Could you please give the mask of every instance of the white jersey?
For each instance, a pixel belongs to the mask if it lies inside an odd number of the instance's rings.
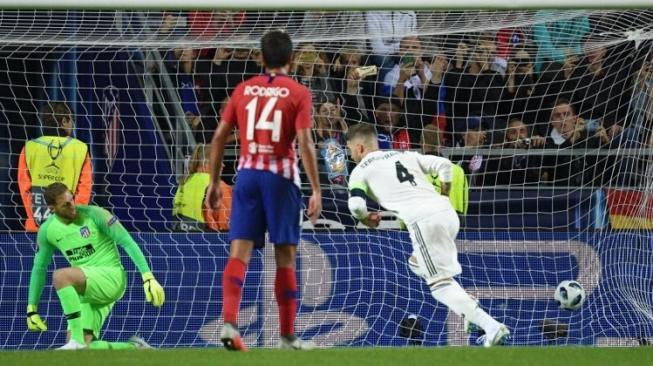
[[[421,218],[441,212],[453,210],[448,197],[441,196],[427,179],[425,174],[436,173],[443,182],[450,182],[452,177],[451,168],[452,164],[448,159],[429,155],[422,155],[416,152],[382,151],[375,151],[366,155],[351,173],[349,184],[349,191],[360,189],[370,198],[376,201],[387,210],[394,212],[398,217],[408,224],[412,223]]]

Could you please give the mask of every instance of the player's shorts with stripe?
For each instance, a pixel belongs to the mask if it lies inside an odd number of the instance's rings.
[[[454,210],[440,212],[433,216],[424,218],[407,225],[408,230],[412,241],[413,249],[412,255],[417,259],[417,271],[429,284],[447,278],[451,278],[461,273],[462,269],[457,257],[457,249],[455,244],[455,240],[460,226],[459,220]]]
[[[123,268],[114,266],[108,267],[82,266],[80,268],[84,273],[86,277],[86,287],[84,295],[80,297],[81,303],[81,316],[83,329],[92,331],[95,338],[99,339],[101,329],[116,302],[124,295],[126,287],[126,274]]]
[[[301,211],[302,204],[300,190],[292,181],[272,172],[252,169],[243,169],[238,172],[237,180],[233,191],[232,212],[231,216],[229,240],[241,239],[254,241],[256,249],[265,245],[265,232],[268,231],[270,241],[275,244],[290,244],[295,245],[299,243]]]

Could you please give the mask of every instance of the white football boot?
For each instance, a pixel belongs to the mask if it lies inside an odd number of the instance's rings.
[[[56,349],[57,350],[67,351],[74,350],[80,350],[87,349],[87,345],[78,342],[78,341],[71,339],[69,342],[62,346]]]

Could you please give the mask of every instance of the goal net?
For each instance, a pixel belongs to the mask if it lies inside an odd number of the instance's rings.
[[[47,286],[38,309],[50,328],[40,335],[26,331],[24,319],[30,270],[36,248],[34,228],[48,215],[38,187],[55,179],[71,185],[79,202],[97,204],[113,211],[141,245],[166,293],[166,303],[160,311],[146,306],[134,265],[125,261],[130,285],[105,325],[103,339],[122,340],[137,332],[157,347],[215,346],[221,324],[221,276],[228,254],[227,233],[208,230],[204,224],[180,219],[175,194],[187,173],[202,168],[196,146],[209,143],[224,104],[237,83],[261,71],[258,38],[270,29],[284,29],[292,35],[296,52],[292,76],[312,90],[315,116],[315,136],[325,210],[316,227],[304,221],[298,262],[299,298],[297,334],[322,346],[474,345],[479,332],[465,333],[463,320],[432,299],[426,284],[408,270],[411,242],[396,217],[387,211],[378,231],[362,227],[348,214],[346,182],[353,166],[342,141],[348,125],[367,123],[376,125],[381,148],[419,151],[448,157],[463,170],[466,184],[454,187],[452,202],[462,221],[457,245],[463,270],[458,280],[490,314],[511,328],[513,345],[634,345],[647,343],[653,336],[653,272],[652,149],[653,90],[651,47],[653,13],[647,10],[409,11],[364,12],[340,11],[178,11],[0,10],[0,294],[0,348],[47,348],[64,343],[66,325],[55,292]],[[275,269],[270,244],[249,264],[239,322],[247,344],[267,348],[277,344],[278,318],[273,288]],[[583,284],[588,299],[578,311],[562,310],[552,298],[556,285],[566,279]],[[235,183],[238,142],[230,142],[223,174],[228,185]],[[60,255],[53,268],[66,266]],[[83,165],[86,150],[91,164]]]

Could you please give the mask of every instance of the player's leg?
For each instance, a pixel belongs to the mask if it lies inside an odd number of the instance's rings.
[[[253,240],[235,239],[231,241],[229,258],[225,267],[223,274],[223,316],[224,322],[237,327],[239,309],[246,270],[249,263],[254,246]]]
[[[126,284],[127,280],[125,271],[119,267],[80,267],[87,279],[85,293],[81,298],[82,302],[81,311],[82,324],[86,338],[86,341],[90,349],[132,349],[139,348],[140,344],[133,342],[109,342],[100,340],[101,336],[101,330],[112,310],[115,303],[122,298],[126,289]]]
[[[85,346],[85,341],[81,316],[81,305],[80,294],[84,294],[86,287],[86,277],[84,273],[81,269],[72,267],[56,269],[53,274],[53,284],[67,320],[71,341],[66,344],[62,349],[79,349]]]
[[[309,350],[315,348],[315,344],[311,341],[306,341],[299,338],[295,335],[295,324],[297,309],[297,294],[298,290],[296,274],[296,254],[297,248],[296,244],[282,244],[280,245],[275,245],[275,257],[277,269],[275,280],[275,295],[279,312],[280,346],[282,348],[297,350]]]
[[[314,344],[300,339],[295,336],[295,324],[297,309],[297,297],[296,258],[297,248],[300,238],[300,226],[302,203],[299,188],[291,181],[275,174],[268,174],[261,184],[265,205],[266,219],[271,242],[275,243],[276,274],[275,279],[275,297],[277,302],[279,314],[280,344],[281,348],[299,349],[297,350],[314,348]]]
[[[224,270],[222,279],[223,289],[223,314],[224,326],[221,333],[221,339],[228,350],[247,350],[241,338],[237,325],[238,316],[246,270],[254,247],[263,247],[265,230],[265,218],[260,190],[258,184],[260,172],[249,170],[241,170],[233,191],[232,212],[229,239],[231,243],[230,248],[230,255]]]
[[[90,339],[89,344],[89,349],[98,350],[123,350],[146,349],[153,348],[141,338],[137,336],[131,336],[127,342],[112,342],[101,340],[100,335],[101,330],[115,303],[110,304],[98,305],[86,304],[86,307],[83,306],[83,312],[84,330],[86,334]]]
[[[242,339],[237,325],[238,316],[246,270],[255,244],[254,240],[237,239],[231,240],[230,255],[223,273],[223,317],[224,325],[220,337],[225,347],[229,350],[246,351],[247,347]],[[233,220],[231,226],[235,225]]]
[[[457,252],[454,240],[458,230],[458,223],[457,218],[452,218],[439,217],[438,220],[429,220],[411,225],[410,230],[414,248],[414,256],[424,278],[429,286],[432,296],[457,314],[463,316],[468,321],[482,328],[493,345],[502,341],[508,334],[507,329],[483,310],[478,304],[474,297],[470,295],[452,278],[462,272],[461,267],[457,259]]]
[[[294,326],[296,317],[297,303],[296,299],[297,295],[296,262],[296,244],[284,244],[275,246],[276,274],[275,279],[275,295],[278,307],[280,336],[288,338],[295,335]]]

